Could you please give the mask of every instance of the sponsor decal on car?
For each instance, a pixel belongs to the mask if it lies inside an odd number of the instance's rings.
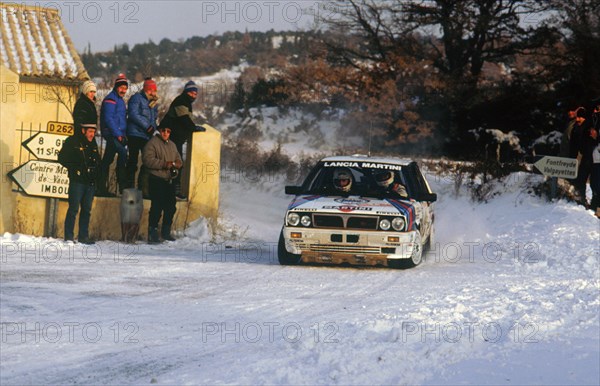
[[[310,196],[300,196],[295,198],[290,204],[288,208],[288,210],[294,209],[295,208],[306,203],[317,199],[321,197],[323,197],[319,195],[314,195]]]
[[[323,167],[337,167],[356,168],[371,169],[394,170],[398,171],[402,170],[402,166],[398,165],[387,164],[367,162],[362,162],[340,161],[334,161],[330,162],[324,162]]]
[[[367,211],[371,211],[374,209],[370,207],[364,207],[345,205],[336,206],[332,205],[326,205],[322,207],[322,209],[331,210],[331,209],[335,210],[339,210],[343,212],[351,212],[356,210]]]
[[[399,210],[400,213],[404,214],[407,221],[407,229],[411,230],[415,230],[415,210],[414,206],[408,203],[397,200],[391,199],[386,199],[386,201],[390,202],[395,208]]]
[[[346,204],[359,204],[371,202],[367,199],[351,198],[336,198],[338,199],[334,199],[334,201],[339,203]]]

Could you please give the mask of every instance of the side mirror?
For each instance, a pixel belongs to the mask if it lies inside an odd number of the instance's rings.
[[[420,201],[433,202],[437,201],[437,194],[435,193],[423,193],[417,197],[417,200]]]
[[[285,193],[289,195],[297,195],[301,193],[302,189],[302,187],[300,186],[285,186]]]

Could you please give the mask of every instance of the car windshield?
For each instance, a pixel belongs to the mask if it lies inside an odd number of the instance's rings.
[[[312,173],[303,186],[304,194],[342,195],[343,196],[352,195],[391,198],[409,198],[404,174],[402,172],[402,166],[390,164],[378,164],[368,163],[369,167],[353,162],[324,162],[319,165],[316,173]]]

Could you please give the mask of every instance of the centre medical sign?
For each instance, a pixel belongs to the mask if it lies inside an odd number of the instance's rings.
[[[33,196],[37,196],[55,198],[68,198],[68,189],[69,185],[68,170],[57,162],[38,160],[30,160],[12,171],[7,175],[27,194]]]

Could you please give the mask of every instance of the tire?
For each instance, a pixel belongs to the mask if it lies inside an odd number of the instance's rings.
[[[427,242],[424,244],[423,249],[423,253],[429,252],[431,250],[431,246],[435,244],[435,229],[433,224],[432,224],[430,229],[430,233]]]
[[[416,234],[420,236],[416,239],[417,244],[417,248],[413,252],[411,258],[407,259],[388,259],[388,267],[395,269],[406,269],[415,267],[421,264],[423,260],[423,252],[424,248],[421,242],[421,238],[419,233]]]
[[[285,240],[283,234],[283,228],[279,236],[278,248],[278,260],[281,265],[298,265],[301,260],[301,256],[294,254],[288,252],[285,245]]]

